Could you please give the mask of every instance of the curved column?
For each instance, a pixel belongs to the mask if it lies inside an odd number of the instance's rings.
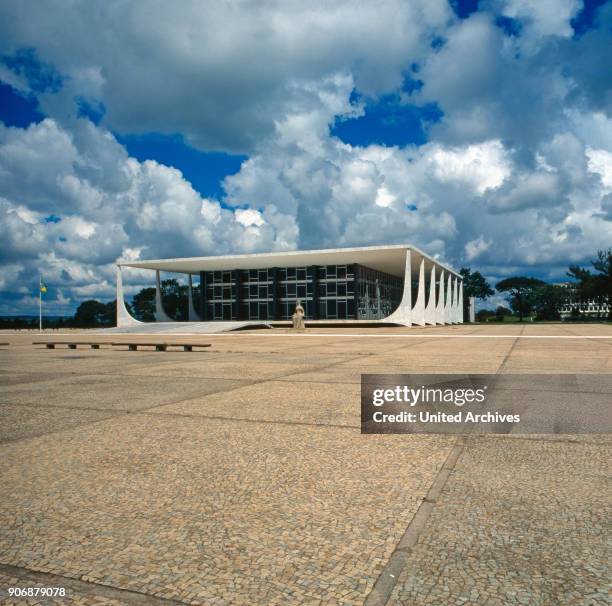
[[[129,312],[125,304],[122,280],[122,269],[120,265],[117,265],[116,284],[116,323],[117,327],[124,327],[144,324],[132,316]]]
[[[425,309],[425,320],[426,324],[435,325],[436,323],[436,282],[435,265],[433,265],[431,270],[430,279],[430,287],[428,300],[427,305]]]
[[[167,315],[163,309],[162,299],[161,294],[160,271],[156,269],[156,287],[155,310],[155,314],[154,314],[156,322],[174,322],[174,320]]]
[[[459,322],[462,323],[464,322],[464,316],[463,318],[464,311],[464,307],[463,290],[464,284],[463,280],[460,281],[459,294]]]
[[[441,270],[439,282],[439,288],[437,304],[436,309],[436,324],[445,324],[445,316],[444,311],[445,301],[445,287],[444,283],[445,277],[445,271]]]
[[[453,315],[454,323],[460,323],[459,294],[459,280],[456,276],[454,284],[454,311]]]
[[[192,274],[188,274],[188,321],[193,322],[200,322],[201,320],[198,315],[195,309],[193,302],[193,293]]]
[[[414,324],[425,326],[425,260],[422,258],[420,265],[419,276],[418,291],[416,300],[412,310],[411,321]]]
[[[458,292],[458,281],[457,277],[454,277],[452,287],[451,313],[452,321],[453,325],[457,323],[457,314]]]
[[[447,286],[446,301],[444,307],[444,313],[445,323],[452,324],[453,320],[452,315],[452,299],[453,295],[452,290],[452,276],[449,272],[447,280]]]
[[[404,281],[404,290],[402,295],[402,299],[397,309],[382,321],[386,322],[400,324],[407,326],[411,326],[412,310],[411,267],[411,252],[408,248],[406,252],[405,274]]]

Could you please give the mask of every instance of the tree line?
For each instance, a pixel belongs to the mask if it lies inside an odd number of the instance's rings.
[[[612,248],[597,251],[596,257],[591,263],[591,268],[584,268],[574,265],[569,267],[567,274],[572,281],[571,288],[547,283],[537,278],[526,276],[515,276],[507,278],[497,283],[494,290],[480,272],[463,267],[460,272],[464,279],[464,320],[469,320],[468,304],[470,296],[485,301],[497,292],[505,295],[509,307],[499,306],[495,309],[481,309],[476,316],[479,321],[495,320],[502,321],[509,316],[516,317],[520,321],[529,316],[539,321],[560,320],[560,308],[570,300],[576,304],[570,318],[577,320],[581,318],[579,305],[588,302],[594,302],[601,310],[606,303],[609,309],[606,320],[612,321]],[[56,328],[71,328],[109,327],[116,325],[116,301],[102,302],[91,299],[82,302],[72,317],[44,319],[44,326]],[[187,286],[180,284],[175,278],[161,281],[162,302],[166,313],[176,321],[187,321],[188,315]],[[140,290],[127,305],[129,312],[140,321],[147,322],[154,321],[155,303],[155,287],[148,287]],[[19,318],[0,318],[0,328],[38,328],[38,318],[29,319]],[[198,308],[200,295],[198,286],[193,286],[194,305]]]
[[[513,276],[500,281],[495,286],[496,291],[506,296],[509,307],[499,306],[494,310],[488,309],[480,310],[477,315],[479,321],[494,319],[501,322],[508,316],[516,316],[521,323],[526,316],[539,321],[552,321],[561,319],[560,309],[568,303],[572,304],[570,319],[577,320],[582,319],[581,304],[592,303],[600,310],[597,319],[612,321],[612,248],[597,251],[595,259],[591,261],[592,268],[584,268],[574,265],[569,267],[567,275],[572,280],[569,286],[550,284],[536,278],[527,276]],[[473,272],[468,268],[464,268],[459,271],[464,278],[464,319],[468,319],[469,297],[485,300],[494,295],[494,291],[484,277],[477,271]],[[606,304],[609,308],[605,316],[602,311]]]
[[[43,317],[43,326],[47,328],[61,329],[66,328],[97,328],[111,327],[116,325],[116,300],[106,302],[90,299],[80,303],[73,316],[63,317]],[[164,309],[169,316],[178,321],[187,320],[188,309],[187,296],[187,285],[182,285],[175,279],[168,279],[161,282],[162,298]],[[155,287],[141,289],[126,305],[130,314],[142,321],[147,322],[154,321],[155,303]],[[33,329],[38,328],[39,322],[38,318],[9,317],[0,319],[0,329]],[[196,306],[199,299],[199,288],[194,286],[194,302]]]

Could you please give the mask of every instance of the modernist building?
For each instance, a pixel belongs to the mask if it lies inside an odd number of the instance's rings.
[[[461,275],[409,245],[322,250],[156,260],[119,263],[117,274],[117,326],[126,326],[138,323],[127,311],[123,297],[122,268],[150,269],[156,271],[156,321],[173,322],[163,310],[160,283],[160,271],[188,275],[189,321],[198,322],[224,321],[265,323],[290,319],[298,300],[304,306],[306,322],[324,321],[379,322],[412,325],[461,323],[463,319],[463,281]],[[194,298],[193,276],[200,281]]]
[[[568,296],[559,309],[560,315],[562,319],[569,319],[573,314],[577,314],[593,319],[599,319],[608,317],[610,310],[610,304],[603,300],[581,300],[575,284],[570,282],[562,282],[555,285],[565,288]]]

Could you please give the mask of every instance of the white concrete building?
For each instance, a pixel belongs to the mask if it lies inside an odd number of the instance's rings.
[[[408,326],[463,323],[463,280],[460,274],[410,245],[353,248],[169,259],[117,263],[117,326],[122,327],[138,325],[139,321],[130,316],[124,302],[122,276],[126,268],[149,269],[156,272],[156,321],[173,322],[163,310],[160,281],[160,271],[187,275],[189,322],[215,322],[266,323],[290,319],[298,300],[305,309],[307,323],[337,322],[386,323]],[[199,277],[199,286],[193,287],[193,276]]]

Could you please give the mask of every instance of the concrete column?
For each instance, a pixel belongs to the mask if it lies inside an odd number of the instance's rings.
[[[208,317],[208,310],[206,296],[207,298],[207,272],[200,271],[200,311],[199,315],[202,321],[207,321]]]
[[[436,324],[445,324],[445,316],[444,312],[445,298],[445,289],[444,285],[445,275],[445,271],[441,270],[440,274],[438,299],[436,309]]]
[[[163,309],[161,293],[160,271],[156,269],[156,299],[155,320],[158,322],[174,322],[174,320],[167,315]]]
[[[271,268],[272,281],[272,285],[271,289],[272,295],[272,302],[270,306],[270,320],[280,320],[279,313],[279,268]]]
[[[475,297],[470,297],[469,300],[469,321],[473,323],[474,321],[475,323]]]
[[[452,324],[452,288],[452,275],[449,273],[448,275],[446,289],[446,301],[444,307],[444,316],[446,324]]]
[[[125,304],[122,281],[122,269],[120,265],[117,265],[116,284],[116,323],[117,327],[124,327],[144,324],[132,316],[131,316]]]
[[[310,269],[312,276],[311,289],[312,287],[312,299],[310,307],[310,319],[318,319],[318,293],[319,285],[318,266],[311,266]]]
[[[457,324],[459,321],[458,307],[459,299],[459,281],[457,277],[455,277],[453,287],[453,323]]]
[[[463,278],[460,282],[459,295],[459,321],[460,323],[464,323],[464,318],[463,313],[464,313],[463,282]]]
[[[445,320],[447,324],[454,324],[454,314],[453,316],[454,309],[454,305],[453,307],[454,300],[453,281],[452,274],[449,274],[448,278],[447,287],[447,298],[445,306]]]
[[[195,309],[193,301],[193,292],[192,275],[188,273],[188,320],[191,322],[197,322],[201,321]]]
[[[450,325],[455,323],[455,319],[454,315],[455,307],[454,309],[456,295],[455,290],[455,283],[453,278],[451,274],[449,282],[449,294],[447,302],[448,306],[449,321]]]
[[[246,318],[241,317],[241,301],[242,277],[241,270],[232,270],[232,289],[233,297],[234,301],[232,305],[232,320],[237,320],[248,319],[248,313]]]
[[[427,305],[425,309],[425,318],[426,324],[435,325],[436,323],[436,278],[435,265],[432,265],[430,277],[430,287],[428,300]]]
[[[425,326],[425,261],[423,258],[420,263],[418,288],[417,297],[412,312],[411,322],[418,325]]]
[[[407,326],[411,326],[412,310],[412,299],[411,276],[411,252],[409,248],[406,252],[404,287],[402,299],[397,309],[387,317],[382,320],[386,322],[400,324]]]

